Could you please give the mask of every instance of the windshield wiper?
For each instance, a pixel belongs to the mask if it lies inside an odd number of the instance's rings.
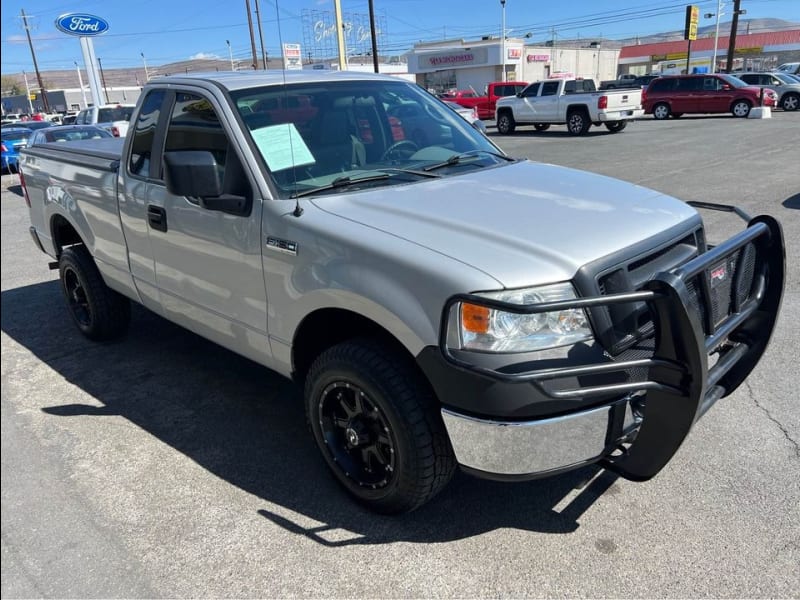
[[[433,178],[439,178],[442,176],[440,175],[428,172],[425,170],[408,169],[391,167],[381,167],[379,170],[382,172],[389,172],[414,175],[422,177]]]
[[[360,177],[341,176],[335,179],[329,183],[318,187],[306,190],[297,191],[289,197],[291,198],[299,198],[320,192],[339,188],[343,188],[367,182],[387,179],[391,176],[387,173],[378,173]]]
[[[495,157],[500,158],[509,162],[516,162],[516,159],[493,151],[485,150],[471,150],[450,156],[447,160],[427,166],[422,169],[426,172],[449,166],[453,166],[460,163],[463,159],[475,157],[480,154],[488,154]]]

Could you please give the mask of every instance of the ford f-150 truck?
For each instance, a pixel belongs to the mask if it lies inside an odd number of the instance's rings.
[[[581,135],[587,132],[592,124],[599,125],[604,124],[611,133],[623,131],[629,121],[640,117],[644,114],[641,90],[617,90],[598,92],[592,79],[551,79],[533,83],[514,96],[498,100],[496,107],[496,122],[498,131],[502,134],[512,134],[517,126],[532,124],[537,131],[547,130],[551,124],[566,124],[570,134]]]
[[[527,82],[510,81],[506,82],[491,82],[486,85],[486,89],[483,96],[478,96],[474,94],[455,93],[452,97],[447,95],[442,95],[441,99],[450,100],[468,108],[476,108],[479,119],[493,119],[495,115],[496,102],[501,98],[515,95],[527,86]]]
[[[386,76],[346,72],[286,72],[198,73],[160,78],[145,85],[126,138],[40,145],[22,152],[21,178],[35,244],[53,259],[72,321],[87,338],[103,341],[122,337],[131,319],[131,301],[284,375],[302,386],[309,430],[334,477],[356,500],[381,513],[403,513],[424,504],[446,485],[458,466],[475,475],[505,480],[538,478],[596,462],[634,481],[651,478],[667,464],[699,417],[743,382],[763,354],[775,324],[783,291],[784,250],[780,223],[768,216],[749,218],[739,233],[712,246],[697,208],[661,193],[593,174],[510,157],[439,100],[412,83]],[[395,105],[413,103],[426,115],[425,146],[419,147],[389,115]]]

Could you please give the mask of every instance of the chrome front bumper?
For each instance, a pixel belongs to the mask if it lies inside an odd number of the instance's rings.
[[[479,419],[442,409],[442,416],[458,462],[463,466],[488,475],[525,478],[538,476],[580,466],[600,459],[610,450],[608,440],[616,436],[611,434],[612,423],[612,406],[608,405],[569,415],[526,422],[508,422]],[[633,425],[631,412],[626,403],[625,429]]]

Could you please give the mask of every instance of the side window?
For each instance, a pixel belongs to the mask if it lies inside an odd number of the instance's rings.
[[[573,80],[565,82],[565,88],[564,93],[567,94],[571,94],[575,93],[576,89],[576,82]]]
[[[719,80],[713,77],[704,77],[703,80],[703,89],[707,91],[716,91],[719,87]]]
[[[525,97],[534,97],[538,95],[538,91],[542,84],[536,83],[538,84],[533,84],[529,86],[524,90],[523,95]]]
[[[558,91],[559,87],[559,82],[553,81],[549,82],[542,83],[542,89],[541,96],[549,96],[556,95]]]
[[[151,158],[156,129],[165,95],[165,90],[155,90],[150,92],[144,100],[132,133],[131,154],[128,167],[131,174],[145,177],[149,176]]]
[[[252,191],[241,161],[231,149],[228,137],[213,106],[207,99],[192,93],[177,91],[169,120],[164,149],[164,152],[193,150],[210,152],[216,161],[218,173],[223,186],[223,193],[247,197],[249,203],[252,197]],[[163,179],[163,164],[160,178]]]

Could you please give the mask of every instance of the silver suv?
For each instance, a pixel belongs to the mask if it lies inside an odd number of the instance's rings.
[[[741,80],[750,85],[768,87],[773,90],[778,94],[778,99],[777,106],[787,111],[792,111],[797,110],[800,103],[800,82],[785,73],[779,72],[762,72],[760,73],[743,73],[735,75]]]

